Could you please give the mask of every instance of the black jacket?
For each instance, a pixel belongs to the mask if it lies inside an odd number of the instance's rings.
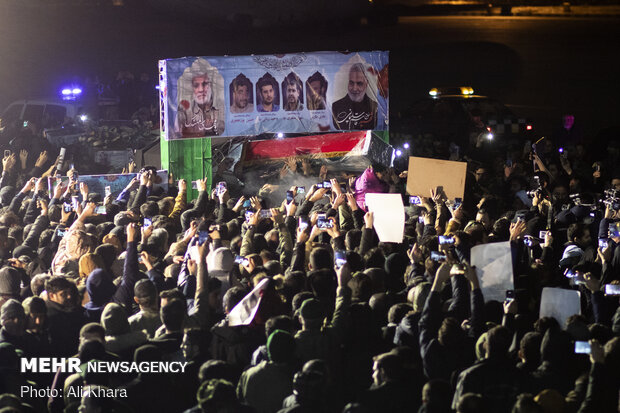
[[[79,333],[82,326],[87,322],[84,313],[84,309],[81,307],[69,310],[52,301],[46,301],[47,309],[47,318],[50,346],[50,355],[58,357],[69,357],[78,352],[79,340]]]
[[[453,399],[452,408],[456,409],[458,401],[464,394],[472,392],[482,395],[489,412],[500,413],[509,413],[518,395],[526,389],[527,381],[527,376],[514,366],[510,360],[507,358],[486,359],[478,362],[473,366],[462,372],[459,377],[455,394]]]

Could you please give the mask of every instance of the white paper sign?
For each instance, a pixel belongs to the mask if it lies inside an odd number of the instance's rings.
[[[506,295],[506,290],[514,290],[514,284],[511,249],[509,241],[503,242],[484,244],[476,246],[471,249],[471,265],[476,267],[477,276],[478,276],[483,296],[485,301],[495,300],[501,302],[505,301]]]
[[[580,295],[579,291],[559,288],[545,287],[542,292],[540,311],[539,317],[553,317],[559,322],[561,327],[563,328],[567,318],[575,314],[580,314],[581,308]]]
[[[232,309],[228,315],[228,325],[230,326],[247,325],[251,323],[259,307],[262,296],[262,292],[266,287],[270,279],[265,278],[247,295]]]
[[[374,216],[374,228],[381,242],[387,242],[402,243],[404,235],[405,212],[401,194],[366,193],[365,198],[365,202],[368,208],[369,212],[373,212]]]

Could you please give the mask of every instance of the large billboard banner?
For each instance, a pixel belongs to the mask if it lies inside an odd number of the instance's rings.
[[[160,61],[161,128],[166,140],[221,136],[254,136],[266,133],[312,133],[334,131],[369,130],[387,130],[389,116],[388,51],[372,51],[351,53],[321,52],[275,55],[209,57],[190,57]]]

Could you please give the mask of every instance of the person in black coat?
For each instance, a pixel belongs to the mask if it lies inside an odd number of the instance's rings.
[[[73,283],[65,277],[59,276],[55,276],[46,282],[47,300],[47,315],[50,345],[50,355],[61,357],[69,357],[78,352],[79,335],[81,327],[86,323],[86,319],[84,315],[84,309],[80,306],[76,306],[74,298],[77,293],[77,289]]]

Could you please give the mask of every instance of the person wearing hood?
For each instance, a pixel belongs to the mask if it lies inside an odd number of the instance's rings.
[[[46,324],[47,316],[47,308],[44,300],[39,297],[33,296],[25,299],[22,304],[27,318],[26,327],[27,332],[31,334],[39,347],[46,348],[49,346],[48,333]]]
[[[18,299],[20,294],[21,277],[19,271],[13,267],[7,267],[0,268],[0,307],[7,301],[11,299]]]
[[[294,362],[295,346],[295,340],[290,333],[280,330],[275,330],[269,337],[267,341],[267,348],[269,361],[264,361],[244,371],[239,380],[237,388],[237,396],[242,403],[246,403],[255,408],[258,413],[270,413],[278,411],[282,406],[282,402],[292,391],[292,381],[295,368]]]
[[[528,386],[527,376],[515,367],[508,355],[508,351],[512,340],[510,331],[506,327],[496,326],[488,332],[487,339],[484,344],[485,350],[485,358],[459,374],[458,382],[451,407],[456,410],[463,397],[468,393],[476,393],[482,396],[490,412],[510,412],[518,394],[524,391]]]
[[[18,300],[11,299],[3,304],[0,310],[0,324],[2,327],[0,330],[0,343],[10,343],[17,349],[22,351],[26,357],[33,357],[41,354],[41,348],[37,344],[37,340],[26,330],[27,324],[27,318],[22,304]]]
[[[345,263],[337,272],[338,287],[335,308],[333,315],[328,325],[324,326],[325,313],[320,301],[314,298],[305,300],[298,311],[302,329],[295,334],[296,350],[298,358],[303,362],[315,359],[322,359],[327,361],[335,376],[339,376],[338,363],[338,353],[344,338],[344,331],[351,301],[351,291],[347,284],[351,278],[349,265]]]
[[[106,304],[112,302],[122,305],[126,309],[131,309],[134,295],[134,285],[143,274],[138,270],[138,263],[136,243],[139,230],[137,228],[136,224],[129,224],[127,228],[128,235],[127,250],[127,254],[125,259],[124,272],[121,282],[117,287],[113,284],[112,276],[103,269],[98,268],[91,272],[86,281],[86,289],[91,300],[85,305],[86,311],[86,315],[89,321],[98,321]]]
[[[546,389],[555,389],[565,396],[573,387],[576,377],[574,373],[575,369],[574,356],[570,334],[558,328],[550,328],[545,333],[542,339],[541,346],[541,365],[531,375],[532,388],[534,394]]]
[[[101,317],[101,323],[105,330],[105,346],[106,350],[119,355],[124,360],[130,360],[134,350],[141,345],[147,342],[148,338],[144,331],[131,331],[127,317],[125,312],[121,306],[115,303],[108,303],[103,310]]]
[[[102,313],[106,304],[112,301],[116,291],[116,287],[113,282],[110,275],[104,270],[98,267],[89,274],[86,280],[86,290],[90,299],[85,305],[85,313],[86,317],[89,322],[99,322]]]
[[[140,235],[140,230],[136,223],[131,223],[127,225],[127,240],[126,255],[124,263],[123,277],[114,294],[113,301],[123,306],[127,309],[131,308],[133,302],[135,284],[140,278],[145,278],[144,273],[139,271],[137,245]]]
[[[411,303],[413,307],[413,311],[411,311],[402,318],[395,331],[393,344],[398,345],[405,345],[410,347],[415,350],[419,350],[419,330],[418,325],[424,306],[432,287],[431,283],[424,281],[409,290],[407,301]]]
[[[177,411],[175,398],[170,396],[170,391],[172,384],[169,379],[170,375],[158,373],[152,373],[140,372],[137,378],[122,386],[118,389],[126,389],[126,397],[119,396],[118,401],[130,406],[135,412],[168,412]],[[133,360],[136,363],[149,362],[159,362],[164,360],[161,350],[157,346],[150,344],[146,344],[137,348],[133,354]]]
[[[221,247],[210,252],[207,256],[207,267],[209,270],[209,276],[215,278],[216,278],[222,282],[221,292],[222,296],[231,287],[232,283],[230,278],[234,263],[234,257],[229,248]]]
[[[115,245],[103,243],[95,249],[95,253],[103,258],[103,268],[112,276],[113,280],[122,275],[123,268],[122,261],[117,259],[117,251]]]

